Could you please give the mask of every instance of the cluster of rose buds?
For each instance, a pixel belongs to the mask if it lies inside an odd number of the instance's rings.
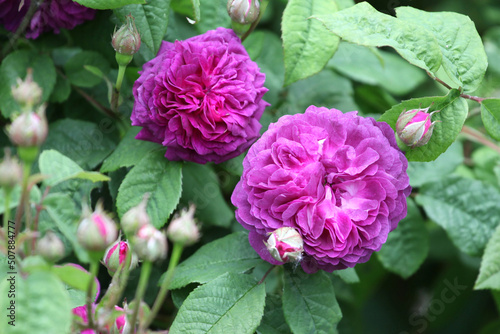
[[[278,261],[283,262],[298,262],[302,259],[303,247],[303,240],[297,229],[290,227],[281,227],[270,233],[266,243],[264,242],[271,256]]]
[[[232,20],[238,23],[243,24],[249,24],[255,22],[259,16],[260,12],[260,4],[258,0],[228,0],[227,7],[228,13]]]
[[[431,122],[431,118],[434,113],[439,112],[438,110],[428,113],[430,107],[422,109],[414,109],[407,111],[403,111],[399,117],[396,124],[396,132],[401,141],[411,148],[423,146],[428,143],[432,135],[434,126],[438,121]]]

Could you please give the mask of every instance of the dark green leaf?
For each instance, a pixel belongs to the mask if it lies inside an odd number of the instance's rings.
[[[76,54],[65,63],[64,68],[66,74],[69,81],[73,84],[80,87],[93,87],[101,82],[102,78],[84,68],[87,65],[93,66],[99,68],[104,73],[109,73],[109,65],[104,57],[99,53],[92,51],[83,51]]]
[[[290,329],[285,320],[282,305],[281,296],[273,295],[266,295],[266,302],[264,311],[264,315],[260,324],[256,331],[259,334],[289,334],[291,333]]]
[[[104,1],[100,0],[73,0],[86,7],[96,9],[102,10],[109,9],[113,9],[121,7],[126,5],[133,4],[145,4],[147,0],[108,0]]]
[[[500,250],[500,225],[499,225],[488,242],[486,246],[484,254],[482,260],[478,278],[477,279],[475,284],[474,289],[489,289],[500,290],[500,256],[499,258]]]
[[[500,140],[500,99],[486,99],[481,102],[481,115],[483,123],[490,136],[497,140]]]
[[[196,29],[201,33],[205,33],[206,31],[215,29],[219,27],[224,27],[229,28],[231,24],[231,20],[227,12],[227,0],[213,0],[209,1],[203,0],[205,1],[200,1],[200,18],[199,22],[195,25]]]

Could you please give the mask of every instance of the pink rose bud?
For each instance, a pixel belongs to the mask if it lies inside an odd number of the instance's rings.
[[[179,243],[187,246],[193,244],[197,242],[199,238],[199,230],[195,222],[194,215],[196,209],[195,205],[191,205],[189,210],[183,209],[180,214],[176,214],[172,220],[167,230],[167,235],[169,239],[173,242]]]
[[[155,261],[163,259],[167,256],[167,244],[165,235],[154,227],[155,226],[149,224],[141,227],[131,241],[133,241],[134,251],[138,254],[139,259],[144,260],[151,261]]]
[[[11,141],[16,145],[20,147],[37,147],[41,146],[47,137],[48,133],[48,126],[45,114],[45,106],[41,106],[38,110],[38,112],[28,111],[24,112],[14,120],[8,129],[8,134]]]
[[[136,234],[139,229],[143,226],[151,224],[150,219],[146,211],[149,195],[147,192],[144,196],[142,201],[137,206],[133,207],[124,214],[121,220],[121,226],[123,231],[129,238]]]
[[[65,248],[63,243],[59,237],[54,233],[52,231],[48,231],[44,236],[37,241],[36,248],[36,253],[44,258],[47,262],[56,262],[65,256]]]
[[[120,66],[124,66],[128,65],[131,61],[134,54],[138,52],[141,44],[141,38],[139,33],[136,27],[134,22],[134,18],[130,15],[126,16],[126,21],[124,25],[123,25],[116,32],[116,28],[112,38],[112,45],[116,52],[116,60]]]
[[[258,0],[228,0],[227,6],[227,10],[230,17],[234,21],[241,24],[248,24],[252,23],[259,17],[260,9],[260,4]]]
[[[5,148],[5,153],[3,161],[0,164],[0,187],[4,187],[8,189],[12,189],[16,184],[20,184],[22,180],[23,174],[21,166],[16,158],[12,158],[9,149]]]
[[[120,265],[126,261],[128,253],[131,251],[129,244],[125,241],[117,241],[111,245],[106,251],[103,259],[103,263],[106,267],[110,275],[113,276],[115,272],[119,269]],[[138,263],[137,257],[132,251],[129,269],[130,270],[134,269]]]
[[[303,251],[303,240],[301,236],[297,230],[291,227],[283,227],[277,229],[273,232],[269,233],[269,237],[265,243],[268,250],[273,258],[281,262],[298,262],[301,260]]]
[[[98,204],[96,210],[81,221],[77,230],[77,237],[79,242],[86,250],[93,251],[103,251],[117,239],[118,231],[115,222],[109,217],[105,213],[102,209],[100,204]]]
[[[415,109],[407,111],[403,111],[399,117],[396,124],[396,131],[400,139],[409,147],[418,147],[427,144],[431,137],[435,123],[439,121],[431,122],[431,118],[434,113],[439,112],[438,110],[427,114],[429,107],[424,109]]]
[[[38,104],[41,100],[42,94],[42,90],[38,84],[34,80],[33,82],[32,69],[28,68],[26,77],[24,81],[19,78],[17,80],[17,85],[11,88],[12,95],[17,102],[25,109],[30,110],[34,105]]]

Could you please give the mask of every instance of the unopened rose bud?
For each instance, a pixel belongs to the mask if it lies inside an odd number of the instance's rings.
[[[136,27],[134,22],[134,18],[130,15],[126,16],[126,22],[118,30],[114,32],[112,39],[112,45],[116,52],[116,60],[120,66],[125,66],[129,64],[132,59],[134,54],[138,52],[141,44],[141,38],[139,33]]]
[[[139,259],[149,261],[155,261],[163,259],[167,256],[167,244],[165,235],[154,227],[155,226],[149,224],[141,227],[133,238],[133,242],[134,250],[138,255]]]
[[[136,234],[136,233],[142,226],[149,225],[151,222],[146,210],[149,194],[145,194],[142,201],[137,206],[133,207],[124,214],[121,220],[121,226],[123,231],[129,238]]]
[[[124,241],[117,241],[110,246],[106,251],[103,259],[103,263],[106,267],[110,275],[113,276],[114,274],[127,259],[128,254],[131,250],[128,242]],[[131,256],[129,270],[134,269],[138,263],[137,257],[132,251]]]
[[[48,133],[48,126],[45,114],[45,106],[41,106],[37,112],[30,111],[24,112],[14,120],[8,129],[8,134],[11,141],[16,145],[20,147],[37,147],[41,146],[47,137]]]
[[[429,107],[424,109],[415,109],[407,111],[403,111],[399,117],[396,124],[396,132],[401,141],[410,147],[418,147],[427,144],[431,138],[434,126],[437,121],[431,123],[431,118],[433,114],[440,111],[434,111],[428,114]]]
[[[115,222],[105,214],[99,203],[95,211],[83,219],[80,223],[77,230],[77,237],[79,242],[86,250],[93,251],[103,251],[117,239],[117,228]]]
[[[273,258],[281,262],[297,262],[301,260],[303,251],[303,240],[301,236],[297,230],[291,227],[282,227],[270,233],[266,243],[264,242],[268,250]]]
[[[5,148],[5,153],[3,161],[0,164],[0,187],[4,187],[7,189],[12,189],[16,184],[20,184],[22,180],[23,174],[22,169],[17,159],[11,157],[10,150]]]
[[[12,86],[11,90],[13,98],[25,109],[30,109],[41,101],[42,94],[42,90],[38,84],[34,80],[33,82],[32,69],[29,67],[26,77],[24,81],[19,78],[18,77],[16,86]]]
[[[252,23],[259,17],[260,9],[260,4],[258,0],[228,0],[227,6],[227,10],[230,17],[234,21],[241,24],[248,24]]]
[[[183,209],[180,214],[176,214],[172,220],[167,230],[167,235],[169,239],[173,242],[182,244],[187,246],[193,244],[197,242],[199,238],[199,230],[194,218],[195,209],[195,205],[191,205],[189,210]]]
[[[54,232],[48,231],[44,236],[37,241],[36,248],[36,253],[43,257],[46,261],[51,262],[56,262],[62,258],[65,254],[65,248],[63,243],[60,239]]]

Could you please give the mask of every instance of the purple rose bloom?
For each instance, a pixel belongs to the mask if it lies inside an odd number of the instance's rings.
[[[297,229],[302,236],[304,244],[304,252],[301,264],[305,272],[312,273],[320,269],[330,272],[367,261],[374,250],[378,251],[386,240],[389,232],[395,229],[399,221],[407,215],[406,197],[412,192],[406,171],[408,163],[402,152],[398,149],[393,130],[385,123],[380,123],[371,118],[359,117],[356,112],[343,113],[338,110],[310,106],[304,114],[288,115],[280,118],[277,123],[271,124],[268,131],[251,147],[243,162],[243,174],[232,196],[232,203],[237,207],[236,218],[248,231],[250,243],[263,259],[273,264],[282,264],[270,256],[264,243],[268,233],[285,226]]]
[[[213,162],[219,163],[240,155],[244,151],[257,139],[261,127],[259,120],[268,103],[261,99],[267,90],[264,86],[265,76],[259,69],[256,63],[251,60],[237,35],[231,29],[219,28],[201,35],[173,43],[163,42],[157,56],[143,66],[143,71],[133,87],[135,102],[131,118],[132,125],[144,127],[135,138],[159,143],[167,147],[165,156],[170,160],[187,160],[199,163]]]
[[[39,5],[26,29],[25,34],[26,38],[37,39],[41,33],[51,31],[58,34],[62,28],[67,29],[72,29],[87,20],[93,19],[95,15],[95,10],[83,6],[71,0],[46,0]],[[3,24],[9,31],[15,31],[19,26],[30,5],[30,0],[25,0],[21,8],[19,0],[0,0],[0,24]]]

